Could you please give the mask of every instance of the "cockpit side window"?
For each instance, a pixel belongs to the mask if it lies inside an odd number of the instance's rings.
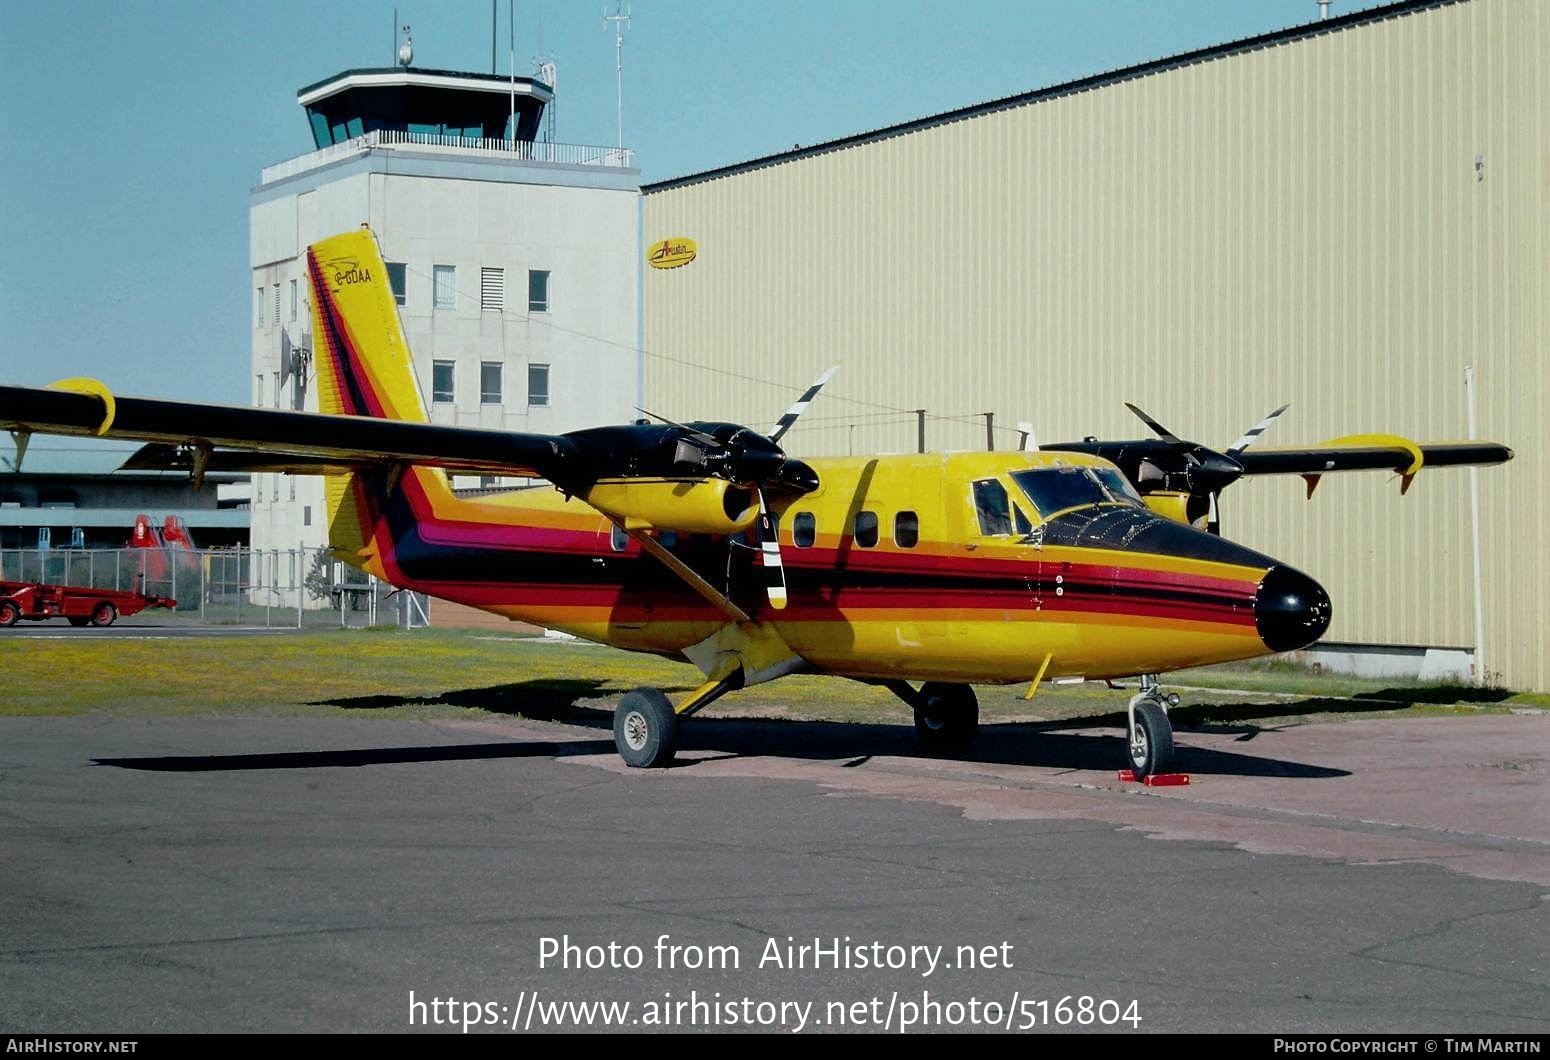
[[[1005,489],[1000,482],[994,479],[985,479],[972,482],[973,495],[981,534],[988,536],[1010,535],[1012,531],[1012,521],[1008,497]]]

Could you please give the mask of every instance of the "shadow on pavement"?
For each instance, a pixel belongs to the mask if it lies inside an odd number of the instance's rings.
[[[679,731],[682,749],[716,752],[716,757],[777,757],[819,761],[840,760],[854,766],[876,755],[929,759],[918,750],[912,725],[720,717],[687,719]],[[496,743],[248,754],[93,759],[97,764],[164,772],[350,767],[413,762],[458,761],[613,753],[612,735],[596,739],[518,740]],[[1061,722],[983,724],[974,748],[952,760],[1073,770],[1113,771],[1124,765],[1123,712]],[[449,705],[535,719],[563,719],[567,724],[612,732],[612,709],[593,704],[610,694],[598,678],[530,681],[416,697],[364,696],[321,701],[317,704],[350,709],[373,709],[420,704]],[[1189,746],[1187,740],[1176,749],[1175,769],[1199,774],[1319,779],[1350,775],[1343,770],[1247,754]],[[1256,709],[1286,715],[1310,704],[1234,707],[1233,718],[1242,719]],[[1114,727],[1113,735],[1099,736],[1053,730]],[[1178,708],[1172,715],[1182,724],[1195,708]],[[680,759],[675,768],[693,769],[697,762]],[[1372,709],[1351,706],[1345,701],[1331,701],[1348,709]]]

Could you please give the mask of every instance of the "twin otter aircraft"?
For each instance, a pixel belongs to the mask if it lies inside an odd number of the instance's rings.
[[[1149,419],[1156,439],[1047,445],[1043,450],[794,460],[777,444],[828,377],[814,385],[767,436],[733,423],[641,423],[547,436],[434,425],[428,420],[375,237],[365,229],[324,240],[307,251],[320,414],[116,397],[97,381],[72,378],[43,389],[0,386],[0,425],[16,433],[19,450],[33,431],[145,440],[127,466],[188,469],[197,481],[214,467],[325,475],[331,546],[340,559],[396,585],[627,649],[689,659],[705,682],[675,705],[658,689],[638,689],[622,697],[613,721],[617,749],[632,767],[662,766],[674,757],[680,720],[733,690],[798,672],[832,674],[886,686],[913,708],[920,741],[930,749],[962,749],[976,734],[979,710],[970,684],[1142,675],[1142,690],[1129,701],[1128,761],[1138,776],[1167,770],[1174,745],[1165,696],[1154,674],[1299,648],[1318,640],[1331,620],[1330,598],[1312,578],[1214,534],[1216,493],[1244,473],[1301,473],[1313,484],[1325,472],[1383,468],[1411,477],[1423,466],[1500,463],[1513,454],[1491,442],[1418,446],[1390,435],[1349,438],[1304,450],[1245,451],[1275,414],[1223,454],[1180,440]],[[449,487],[448,471],[544,478],[553,486],[464,499]]]

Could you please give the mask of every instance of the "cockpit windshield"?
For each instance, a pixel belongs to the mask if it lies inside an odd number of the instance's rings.
[[[1010,475],[1043,517],[1047,518],[1062,510],[1100,504],[1120,504],[1130,506],[1142,506],[1142,501],[1122,474],[1112,467],[1089,467],[1068,466],[1014,471]]]

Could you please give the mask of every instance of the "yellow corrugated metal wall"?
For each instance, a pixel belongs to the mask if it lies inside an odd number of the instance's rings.
[[[727,418],[766,427],[802,385],[834,362],[843,371],[787,441],[796,453],[914,450],[916,408],[926,407],[930,448],[983,448],[985,410],[1005,429],[1026,418],[1044,440],[1145,434],[1120,403],[1132,399],[1180,434],[1222,448],[1278,403],[1293,403],[1264,445],[1308,443],[1359,431],[1390,431],[1429,441],[1466,436],[1465,364],[1475,365],[1480,434],[1516,448],[1513,464],[1480,472],[1487,671],[1516,687],[1550,688],[1547,654],[1546,382],[1546,202],[1550,186],[1544,58],[1550,45],[1550,5],[1526,0],[1468,0],[1187,64],[1098,88],[646,195],[644,239],[695,238],[700,257],[675,271],[645,270],[647,407],[670,417]],[[1329,587],[1337,606],[1330,641],[1474,646],[1468,471],[1424,473],[1404,499],[1390,475],[1330,477],[1306,503],[1300,479],[1265,478],[1237,484],[1224,498],[1224,532],[1307,570]]]

